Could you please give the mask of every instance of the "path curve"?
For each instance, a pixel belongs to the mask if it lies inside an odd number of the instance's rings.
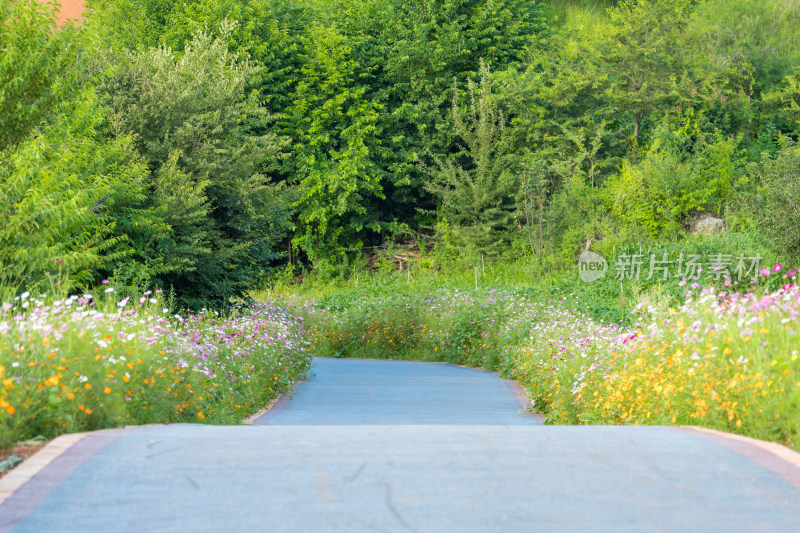
[[[53,460],[0,505],[0,531],[271,531],[433,531],[622,531],[775,532],[800,531],[800,469],[789,454],[785,459],[747,441],[684,428],[646,427],[562,427],[541,425],[521,412],[510,385],[489,374],[445,365],[377,361],[317,360],[314,377],[258,425],[222,427],[182,424],[90,433]],[[385,424],[384,412],[404,422]],[[483,396],[491,388],[505,400]],[[473,416],[456,412],[459,405]],[[384,407],[376,411],[373,398]]]
[[[254,420],[254,424],[287,425],[450,425],[468,424],[491,425],[518,425],[541,424],[543,418],[524,411],[527,401],[515,383],[500,379],[493,373],[446,364],[379,360],[318,358],[313,361],[309,379],[299,385],[290,398],[284,398],[267,413]]]

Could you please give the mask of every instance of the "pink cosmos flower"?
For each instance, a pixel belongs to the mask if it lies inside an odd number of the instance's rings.
[[[769,269],[761,269],[760,272],[761,275],[765,277],[770,275],[771,273]]]

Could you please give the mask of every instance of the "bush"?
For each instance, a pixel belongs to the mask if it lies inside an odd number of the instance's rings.
[[[109,137],[105,120],[105,110],[91,89],[85,87],[72,103],[58,105],[59,115],[49,124],[40,125],[37,135],[23,141],[0,168],[0,195],[5,199],[0,206],[0,285],[46,291],[56,284],[65,283],[65,287],[93,285],[101,271],[130,256],[132,229],[143,232],[163,231],[158,220],[143,204],[148,174],[128,136]]]
[[[759,162],[750,168],[757,191],[748,199],[752,213],[758,221],[761,229],[775,244],[780,250],[795,261],[800,261],[800,148],[793,146],[786,146],[773,157],[765,153]]]
[[[464,256],[474,259],[482,254],[497,255],[508,245],[513,214],[515,210],[514,201],[519,185],[510,168],[510,146],[505,138],[505,117],[493,98],[490,74],[487,66],[481,65],[479,86],[470,80],[469,87],[470,106],[465,110],[460,109],[457,97],[458,91],[454,91],[453,107],[451,115],[455,134],[463,144],[459,153],[450,159],[435,159],[435,166],[427,169],[432,179],[426,186],[427,190],[441,200],[442,219],[453,223],[452,231],[456,245]]]
[[[664,124],[659,128],[644,157],[638,162],[625,161],[618,175],[607,180],[604,192],[610,213],[616,218],[622,231],[631,241],[652,238],[675,239],[683,234],[692,216],[704,212],[721,215],[732,199],[735,185],[742,174],[743,156],[738,148],[739,140],[735,138],[725,138],[717,131],[705,138],[693,128],[689,120],[688,130],[672,131]]]
[[[42,120],[60,104],[68,100],[80,85],[78,81],[81,77],[79,68],[86,57],[84,48],[87,43],[81,30],[69,26],[56,32],[55,5],[34,0],[16,0],[0,4],[0,156],[7,150],[14,148],[36,129]]]
[[[223,26],[221,39],[198,33],[181,55],[166,48],[126,53],[122,64],[103,87],[121,130],[135,135],[136,145],[155,177],[150,200],[153,209],[169,223],[170,231],[160,239],[143,239],[136,251],[138,261],[146,263],[153,257],[162,263],[155,273],[156,282],[165,288],[173,287],[182,305],[197,309],[208,305],[226,306],[232,298],[242,296],[265,281],[272,262],[283,255],[279,247],[290,226],[292,196],[284,188],[271,183],[264,173],[272,170],[282,156],[285,141],[272,133],[264,133],[272,118],[259,105],[258,94],[246,92],[249,78],[258,72],[258,67],[229,51],[223,39],[228,30]]]

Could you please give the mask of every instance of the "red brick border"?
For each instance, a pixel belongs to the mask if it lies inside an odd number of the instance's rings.
[[[689,426],[679,426],[672,429],[717,443],[745,457],[780,476],[800,491],[800,454],[780,444],[701,427]]]

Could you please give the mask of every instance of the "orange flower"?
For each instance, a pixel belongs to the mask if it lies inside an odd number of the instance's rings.
[[[6,410],[9,415],[13,415],[15,412],[15,407],[8,405],[10,406],[6,407]]]
[[[92,388],[92,385],[90,383],[86,383],[85,388],[88,390]]]
[[[201,411],[200,413],[199,411],[198,416],[200,419],[204,419],[205,417],[205,416]]]
[[[105,387],[104,389],[104,393],[106,394],[110,394],[111,392],[111,391],[110,387]]]

